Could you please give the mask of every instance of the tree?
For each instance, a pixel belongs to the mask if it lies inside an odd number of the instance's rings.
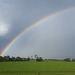
[[[75,62],[75,58],[74,59],[73,57],[72,62]]]
[[[27,59],[26,58],[22,58],[22,61],[27,61]]]
[[[30,58],[28,56],[27,61],[30,61]]]
[[[39,57],[35,60],[38,61],[43,61],[42,57]]]
[[[38,57],[35,53],[35,57],[37,60]]]
[[[13,57],[12,56],[11,61],[15,61],[15,57]]]
[[[2,56],[0,56],[0,62],[4,61],[3,60]]]
[[[39,57],[39,61],[43,61],[42,57]]]
[[[18,61],[22,61],[21,57],[16,57],[16,59],[14,60]]]
[[[10,61],[10,56],[6,56],[2,57],[5,59],[2,60],[6,61]]]
[[[35,54],[36,61],[43,61],[42,57],[39,57]]]
[[[70,58],[66,58],[65,60],[64,58],[64,61],[69,62],[71,62]]]

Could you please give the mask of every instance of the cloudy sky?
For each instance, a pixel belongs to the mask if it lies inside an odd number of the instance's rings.
[[[67,12],[63,12],[65,13],[59,15],[59,14],[52,18],[50,18],[42,23],[38,25],[32,29],[25,33],[24,34],[20,39],[16,41],[16,42],[12,47],[8,49],[7,53],[4,55],[17,56],[26,57],[30,56],[34,56],[36,53],[38,56],[42,56],[44,58],[48,58],[53,59],[57,58],[58,59],[63,59],[68,57],[71,58],[75,58],[75,9],[71,10]],[[75,0],[0,0],[0,54],[4,48],[21,32],[25,29],[33,24],[39,20],[42,19],[47,16],[56,12],[62,11],[63,10],[69,8],[75,7]]]

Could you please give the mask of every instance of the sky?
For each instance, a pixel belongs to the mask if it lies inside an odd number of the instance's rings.
[[[44,58],[55,59],[73,58],[75,58],[75,9],[74,9],[68,12],[64,12],[63,14],[59,14],[51,18],[50,18],[42,23],[41,23],[32,29],[25,33],[24,34],[21,38],[17,40],[15,44],[10,48],[8,50],[5,54],[6,55],[18,57],[17,56],[25,57],[29,57],[33,56],[33,58],[35,54]],[[53,13],[61,11],[65,9],[75,7],[75,0],[0,0],[0,54],[6,46],[21,32],[25,29],[41,19],[42,19],[47,16],[53,14]]]

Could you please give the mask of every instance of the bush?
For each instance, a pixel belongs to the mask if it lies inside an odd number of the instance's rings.
[[[39,57],[35,60],[38,61],[43,61],[42,57]]]
[[[65,60],[64,58],[64,61],[69,62],[71,62],[70,58],[66,58]]]
[[[72,62],[75,62],[75,59],[72,59]]]

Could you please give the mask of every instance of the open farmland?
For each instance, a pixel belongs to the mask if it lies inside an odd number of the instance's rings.
[[[73,62],[60,62],[56,61],[58,62],[54,61],[49,61],[45,62],[0,62],[0,75],[75,75],[75,63]]]

